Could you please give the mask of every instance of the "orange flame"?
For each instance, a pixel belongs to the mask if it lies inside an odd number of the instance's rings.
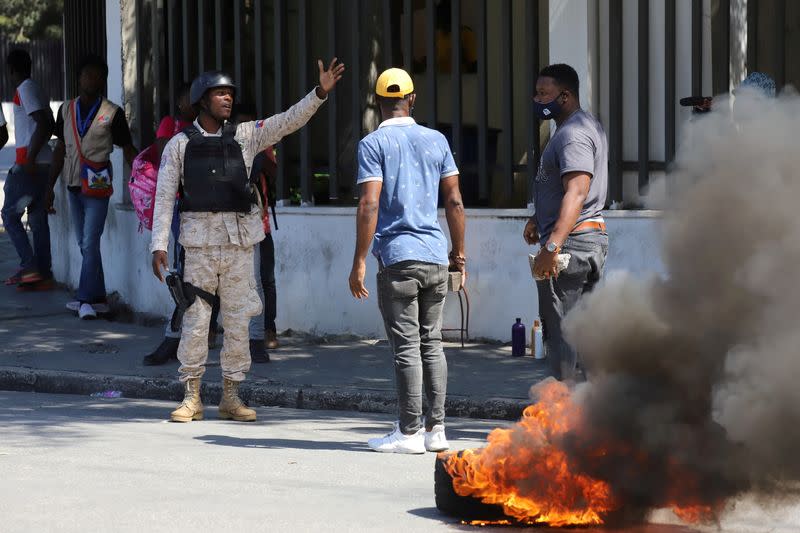
[[[513,429],[495,429],[487,436],[488,444],[485,448],[449,455],[445,466],[452,478],[455,492],[460,495],[478,498],[484,503],[502,505],[505,513],[519,522],[557,526],[603,524],[603,515],[615,508],[610,488],[606,483],[571,470],[567,455],[556,444],[562,436],[577,429],[581,422],[581,413],[570,397],[569,389],[562,383],[554,382],[541,387],[539,402],[526,408],[520,421]]]
[[[673,511],[682,521],[689,523],[708,522],[713,520],[717,513],[718,509],[715,510],[712,506],[706,505],[694,505],[696,506],[684,507],[674,507]]]
[[[445,467],[452,478],[454,491],[459,495],[480,499],[483,503],[501,505],[506,515],[523,524],[545,524],[555,527],[602,524],[609,514],[620,509],[623,503],[616,500],[610,484],[581,472],[561,447],[566,436],[580,437],[582,428],[586,428],[580,407],[572,399],[569,389],[562,383],[554,381],[540,385],[539,401],[524,410],[522,419],[510,429],[495,429],[488,436],[485,448],[446,454]],[[712,507],[704,505],[678,507],[673,504],[676,514],[688,523],[706,520],[713,515]],[[647,460],[645,454],[631,454],[645,469]],[[602,449],[589,451],[590,456],[602,457],[606,452]],[[486,521],[480,521],[477,525],[487,525]]]

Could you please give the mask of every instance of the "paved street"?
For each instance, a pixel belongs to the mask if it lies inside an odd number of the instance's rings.
[[[435,507],[433,492],[434,455],[410,456],[377,454],[366,449],[364,439],[384,431],[391,416],[344,412],[259,408],[259,421],[252,425],[218,421],[212,406],[205,421],[182,425],[164,421],[173,403],[130,399],[97,400],[79,396],[0,392],[0,529],[6,533],[28,531],[308,531],[465,531],[474,530],[439,514]],[[796,503],[777,508],[768,515],[747,501],[722,523],[722,532],[797,531],[800,526],[800,508]],[[475,447],[498,422],[458,419],[449,421],[448,431],[454,448]],[[657,519],[674,523],[631,529],[627,533],[687,533],[695,530],[680,525],[665,511]]]
[[[365,448],[365,439],[387,430],[388,416],[354,416],[350,413],[261,408],[255,425],[216,421],[216,408],[209,409],[207,420],[184,425],[164,422],[173,403],[130,400],[95,400],[83,397],[0,392],[0,529],[4,531],[171,531],[192,529],[199,531],[420,531],[447,530],[447,524],[433,507],[433,456],[380,455]],[[494,423],[461,419],[452,423],[451,436],[461,448],[477,445]]]

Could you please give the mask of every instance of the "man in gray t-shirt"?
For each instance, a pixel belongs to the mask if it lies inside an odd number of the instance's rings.
[[[600,278],[608,250],[608,237],[602,215],[607,193],[607,141],[605,133],[598,120],[580,107],[578,75],[571,66],[560,64],[547,66],[539,73],[534,100],[537,115],[543,120],[555,119],[557,127],[543,153],[534,185],[534,200],[535,214],[527,221],[523,236],[528,244],[540,244],[542,248],[534,263],[539,301],[539,313],[543,324],[545,343],[552,374],[558,379],[573,379],[578,356],[562,337],[561,320],[575,305],[583,293],[590,291]],[[559,271],[558,254],[570,254],[570,259],[565,269]]]

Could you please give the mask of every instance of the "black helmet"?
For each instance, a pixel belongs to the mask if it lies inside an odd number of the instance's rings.
[[[190,89],[190,105],[197,105],[203,96],[209,89],[223,87],[230,87],[234,92],[234,97],[237,88],[230,76],[220,71],[208,71],[201,74],[193,80]]]

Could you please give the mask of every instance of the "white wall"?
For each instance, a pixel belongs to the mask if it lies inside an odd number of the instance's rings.
[[[597,112],[596,87],[598,74],[595,56],[597,43],[596,22],[598,15],[596,3],[579,0],[549,0],[549,47],[550,53],[549,64],[566,63],[577,71],[580,82],[580,99],[583,108],[595,113]]]
[[[114,103],[124,107],[124,98],[122,64],[122,40],[121,7],[119,0],[106,0],[106,13],[107,47],[106,61],[109,68],[109,73],[107,83],[107,98]],[[111,199],[112,203],[121,202],[126,198],[123,185],[125,173],[122,150],[115,146],[110,158],[115,176],[115,190]]]
[[[351,332],[364,335],[383,336],[383,327],[374,297],[365,302],[356,302],[349,293],[347,282],[354,248],[355,210],[351,208],[287,208],[279,212],[278,221],[281,229],[275,233],[277,261],[278,323],[281,328],[290,327],[322,333]],[[510,326],[516,317],[522,317],[529,326],[537,311],[536,291],[530,273],[527,256],[532,250],[522,239],[522,230],[528,214],[525,210],[493,210],[467,209],[467,226],[468,288],[472,306],[470,330],[471,336],[510,340]],[[609,214],[609,228],[612,244],[608,262],[609,269],[626,269],[638,274],[663,273],[659,250],[660,240],[658,233],[660,218],[652,212]],[[453,294],[446,307],[445,326],[458,325],[457,300]],[[368,263],[367,287],[374,296],[376,264],[371,258]],[[440,222],[445,229],[446,223],[441,212]]]
[[[368,263],[367,287],[373,295],[365,302],[358,302],[350,295],[347,282],[354,248],[355,208],[308,208],[288,207],[278,209],[279,230],[275,232],[279,327],[324,333],[354,333],[367,336],[384,336],[375,296],[375,263],[371,258]],[[531,248],[525,245],[521,236],[527,214],[525,210],[477,210],[467,210],[468,288],[472,304],[470,336],[509,340],[511,323],[518,316],[529,326],[536,313],[537,299],[527,260]],[[166,288],[157,282],[150,269],[149,232],[137,233],[138,222],[133,211],[112,204],[101,245],[108,292],[115,291],[137,310],[166,316],[171,313],[171,302]],[[624,269],[642,275],[663,272],[659,250],[660,218],[655,212],[614,212],[607,214],[611,245],[607,266],[609,270]],[[63,192],[57,202],[58,216],[52,221],[54,269],[57,279],[76,286],[80,270],[80,254],[75,244]],[[458,325],[457,300],[450,296],[446,309],[445,326]],[[439,220],[446,229],[443,213]]]

